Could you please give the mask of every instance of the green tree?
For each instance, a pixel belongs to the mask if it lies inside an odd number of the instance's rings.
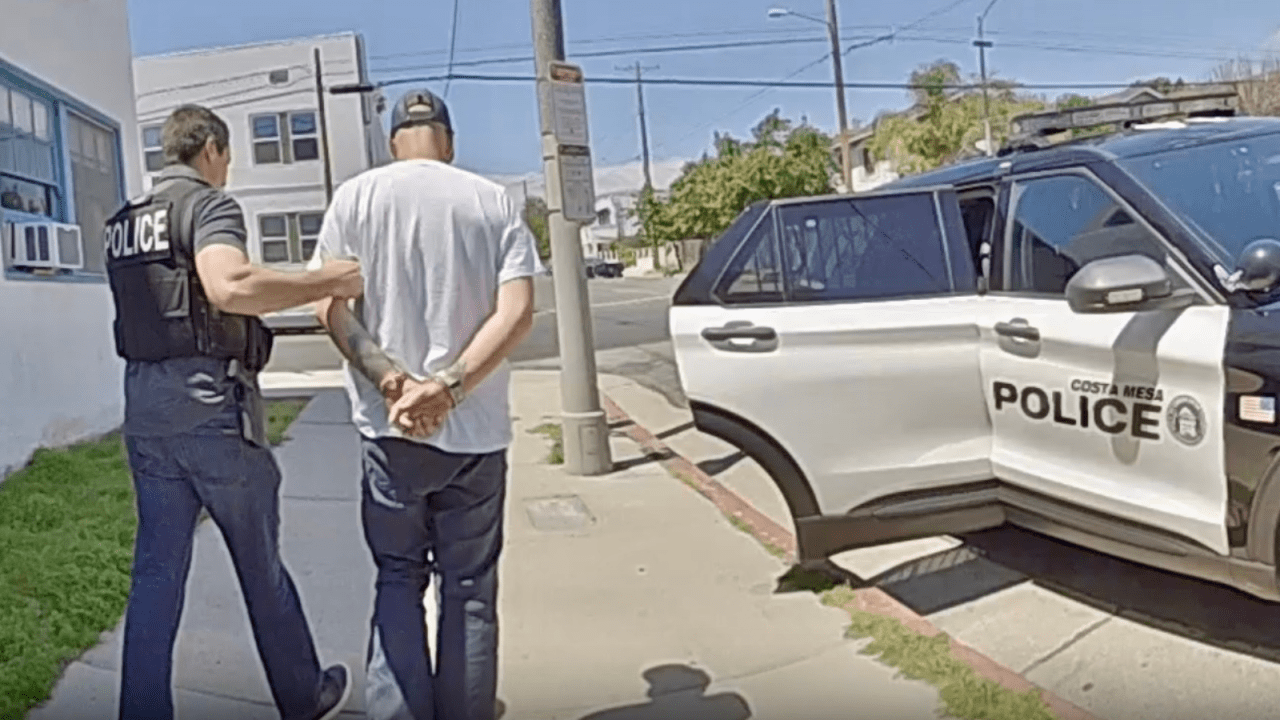
[[[526,198],[522,214],[522,219],[534,235],[536,240],[539,254],[542,260],[547,260],[551,254],[548,218],[549,212],[546,203],[541,197],[530,196]]]
[[[955,87],[963,82],[959,67],[953,62],[941,60],[919,67],[911,75],[913,107],[905,113],[883,115],[876,123],[876,131],[868,146],[874,157],[893,161],[900,173],[913,174],[936,168],[976,152],[976,142],[984,137],[983,110],[983,93],[979,90],[961,90]],[[993,143],[1000,144],[1010,137],[1012,119],[1019,115],[1044,109],[1044,103],[1039,99],[1020,94],[1016,83],[1000,80],[988,80],[988,94]]]
[[[751,140],[741,140],[716,132],[714,139],[715,154],[687,164],[671,187],[669,199],[663,200],[651,192],[643,193],[637,208],[640,221],[648,238],[656,242],[673,242],[689,239],[711,239],[721,234],[748,205],[760,200],[831,193],[835,166],[830,151],[831,137],[806,124],[796,125],[775,110],[753,128]]]

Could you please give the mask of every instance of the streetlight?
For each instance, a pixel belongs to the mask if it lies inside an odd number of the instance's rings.
[[[831,43],[837,99],[841,151],[842,155],[842,175],[846,192],[852,192],[850,153],[848,143],[848,132],[843,75],[835,0],[826,0],[826,20],[793,11],[787,8],[777,7],[770,8],[767,12],[768,18],[780,18],[786,16],[794,16],[823,24],[827,27]]]
[[[990,0],[984,11],[977,18],[978,39],[973,42],[974,46],[979,48],[980,58],[980,69],[982,81],[984,119],[985,147],[986,154],[990,157],[994,155],[992,144],[991,128],[989,112],[989,101],[985,60],[985,50],[994,44],[984,39],[984,19],[998,0]]]

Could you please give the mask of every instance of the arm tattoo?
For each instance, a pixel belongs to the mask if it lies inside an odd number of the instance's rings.
[[[377,344],[371,335],[350,310],[344,301],[334,300],[329,309],[329,333],[340,351],[355,369],[377,386],[384,376],[391,372],[401,372],[409,375],[408,371],[384,352]]]

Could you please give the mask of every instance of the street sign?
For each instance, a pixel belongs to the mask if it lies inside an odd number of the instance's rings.
[[[596,219],[592,164],[589,149],[584,146],[560,145],[558,153],[562,211],[565,219],[578,222],[590,222]]]
[[[551,62],[549,69],[551,102],[552,106],[553,132],[558,144],[588,146],[585,90],[582,71],[579,67],[567,63]]]

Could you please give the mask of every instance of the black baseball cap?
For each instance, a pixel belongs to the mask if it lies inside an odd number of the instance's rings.
[[[411,90],[405,93],[393,108],[390,129],[392,136],[400,129],[432,122],[441,124],[452,134],[453,130],[447,106],[441,97],[424,88]]]

